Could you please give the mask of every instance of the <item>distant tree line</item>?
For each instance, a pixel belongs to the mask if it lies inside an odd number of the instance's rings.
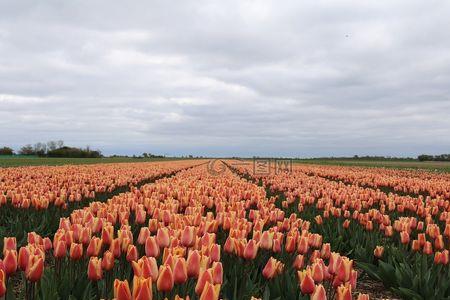
[[[420,155],[418,157],[419,162],[420,161],[450,161],[450,154],[431,155],[424,154]]]
[[[50,157],[57,157],[80,158],[95,158],[102,157],[101,151],[97,150],[91,150],[88,145],[85,149],[81,148],[65,146],[62,140],[56,141],[50,141],[46,143],[39,142],[33,145],[28,144],[20,148],[18,152],[19,155],[29,156]],[[0,148],[0,155],[15,155],[14,150],[8,147]]]
[[[398,161],[403,161],[407,160],[408,161],[412,161],[416,160],[416,158],[408,157],[403,157],[383,156],[373,156],[365,155],[363,156],[356,155],[352,156],[345,156],[337,157],[333,156],[329,157],[325,157],[311,158],[314,160],[361,160],[382,161],[387,160]],[[301,160],[303,158],[296,158]]]
[[[145,151],[142,155],[143,158],[163,158],[166,156],[162,155],[157,155],[149,153],[145,153]]]
[[[12,148],[6,147],[2,147],[4,148],[0,148],[0,155],[12,155],[14,154],[14,150]]]

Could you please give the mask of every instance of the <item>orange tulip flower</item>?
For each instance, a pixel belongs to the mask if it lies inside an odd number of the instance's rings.
[[[304,294],[311,294],[314,292],[315,288],[315,286],[313,278],[312,278],[309,270],[305,270],[303,271],[298,271],[298,275],[300,286],[301,292]]]
[[[157,287],[158,291],[167,292],[171,291],[174,285],[174,276],[172,270],[170,266],[162,265],[159,270],[159,274],[157,282]]]
[[[114,266],[115,260],[114,256],[111,251],[107,250],[103,255],[103,257],[101,261],[101,265],[103,269],[103,270],[108,271],[112,270]]]
[[[55,246],[54,249],[54,254],[55,258],[62,258],[66,256],[67,250],[66,244],[65,241],[61,240],[57,241]]]
[[[151,236],[149,237],[148,237],[145,243],[145,250],[146,256],[151,257],[155,257],[155,258],[159,257],[160,253],[160,248],[155,238],[156,237]]]
[[[243,257],[248,260],[253,260],[257,256],[258,250],[259,245],[253,240],[249,240],[244,248]]]
[[[6,293],[7,289],[6,284],[6,275],[4,270],[0,268],[0,297],[3,297]]]
[[[93,281],[97,281],[101,279],[102,279],[103,274],[102,265],[102,259],[100,259],[97,257],[90,257],[89,263],[88,266],[88,276],[89,280]]]
[[[189,277],[192,277],[197,278],[199,275],[200,267],[201,257],[198,251],[196,250],[189,252],[187,262],[187,273]]]
[[[19,269],[25,271],[28,265],[30,256],[30,252],[29,247],[22,247],[19,249],[18,260],[18,265]]]
[[[374,250],[374,256],[378,258],[381,258],[383,255],[384,251],[384,247],[382,246],[376,246],[376,248]]]
[[[208,282],[212,284],[213,282],[212,274],[210,269],[208,269],[203,271],[202,271],[197,281],[196,287],[195,288],[195,292],[197,295],[201,295],[204,289],[206,283]]]
[[[16,272],[18,264],[17,259],[17,254],[16,250],[5,250],[3,262],[4,266],[4,271],[5,269],[6,276],[10,276],[12,274]]]
[[[114,298],[117,300],[131,300],[132,298],[130,288],[127,280],[121,281],[119,279],[115,279],[114,282],[113,287],[114,285]]]
[[[90,241],[86,251],[88,257],[95,256],[99,256],[102,248],[102,241],[101,239],[97,237],[93,237]]]
[[[128,247],[126,255],[126,260],[129,262],[133,261],[137,261],[138,259],[138,251],[135,245],[128,245]]]
[[[174,282],[176,284],[181,284],[186,282],[188,278],[186,260],[182,257],[178,258],[177,258],[175,263],[173,272]]]
[[[27,279],[32,282],[37,282],[42,277],[43,273],[44,265],[44,261],[42,257],[37,255],[31,255],[29,261],[26,271],[25,269],[25,274]]]
[[[327,300],[326,293],[324,286],[321,284],[320,284],[315,287],[313,294],[312,294],[310,299],[313,300]]]
[[[82,258],[83,254],[83,245],[81,244],[76,243],[72,243],[70,247],[70,249],[69,253],[70,259],[74,260],[78,260]]]
[[[133,280],[133,300],[151,300],[153,299],[152,288],[152,281],[150,277],[146,279],[142,277],[137,277],[135,276]]]
[[[200,297],[200,300],[218,300],[219,298],[220,289],[220,285],[214,285],[209,282],[206,282]]]

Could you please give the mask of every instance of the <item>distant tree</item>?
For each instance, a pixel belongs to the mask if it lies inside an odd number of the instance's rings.
[[[35,155],[35,152],[33,146],[30,144],[28,144],[24,146],[20,149],[19,154],[24,155]]]
[[[420,155],[418,157],[419,162],[420,161],[450,161],[450,154],[433,155],[429,155],[424,154]]]
[[[34,145],[34,151],[36,155],[41,156],[45,156],[47,152],[47,145],[44,143],[39,142]]]
[[[145,158],[148,158],[149,157],[148,153],[145,153],[145,152],[141,155]]]
[[[59,148],[56,141],[48,141],[47,144],[47,149],[50,151],[55,150],[55,149]]]
[[[0,148],[0,155],[12,155],[14,154],[14,150],[12,148],[6,147],[2,147],[4,148]]]
[[[102,157],[101,152],[98,150],[94,151],[89,149],[90,148],[84,149],[83,149],[72,147],[63,146],[63,147],[53,150],[47,152],[47,156],[52,157],[60,157],[81,158],[97,158]]]
[[[64,141],[60,140],[59,140],[57,141],[56,142],[56,148],[62,148],[64,145]]]

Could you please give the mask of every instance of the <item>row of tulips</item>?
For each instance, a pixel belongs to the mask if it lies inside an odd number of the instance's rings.
[[[29,299],[166,299],[278,299],[352,299],[357,283],[357,273],[353,267],[353,260],[332,251],[331,245],[323,242],[322,235],[310,231],[311,223],[291,214],[287,217],[284,210],[276,206],[276,197],[267,198],[265,189],[235,175],[228,170],[218,176],[211,175],[204,166],[182,171],[175,175],[115,196],[104,203],[95,201],[88,206],[73,212],[69,218],[62,218],[52,240],[31,232],[28,236],[28,245],[18,248],[13,237],[5,239],[2,265],[5,273],[3,283],[7,283],[9,278],[23,276],[23,288],[20,296]],[[368,295],[357,295],[358,299],[368,299]],[[31,278],[27,270],[37,270]]]
[[[162,174],[167,174],[185,167],[197,164],[199,162],[181,160],[183,161],[168,161],[162,162],[140,163],[101,164],[87,165],[48,166],[30,167],[6,168],[0,169],[0,207],[8,203],[17,208],[25,208],[46,209],[51,205],[64,207],[71,202],[79,202],[84,198],[94,199],[96,193],[111,192],[118,187],[136,184],[146,179],[157,177]]]
[[[26,232],[34,231],[44,236],[49,236],[53,235],[58,226],[59,218],[67,216],[74,210],[87,205],[95,199],[99,201],[105,201],[113,195],[129,190],[130,186],[141,185],[173,174],[180,170],[201,164],[201,161],[177,161],[173,162],[167,162],[136,164],[119,164],[118,168],[113,165],[98,165],[31,168],[29,175],[25,168],[0,169],[0,199],[4,199],[0,203],[0,248],[4,236],[15,236],[21,246],[26,240]],[[95,175],[92,180],[87,179],[89,175]],[[105,179],[101,179],[101,174],[107,174]],[[34,169],[38,169],[37,174],[31,173]],[[21,174],[16,174],[17,170],[20,170]],[[80,174],[75,173],[80,169]],[[120,171],[125,171],[121,176]],[[11,177],[11,173],[16,175]],[[46,182],[50,178],[54,179]],[[17,178],[17,182],[12,181]]]
[[[439,197],[445,200],[450,200],[450,185],[449,187],[450,175],[447,173],[442,173],[419,170],[402,170],[396,169],[374,168],[350,167],[330,166],[308,165],[295,165],[295,169],[310,175],[315,175],[327,178],[333,180],[338,180],[353,184],[375,188],[389,188],[396,192],[400,193],[420,195],[428,195],[435,199]]]
[[[398,295],[407,299],[439,299],[450,295],[450,290],[447,282],[450,277],[447,265],[450,242],[450,229],[448,215],[446,209],[449,205],[447,200],[427,198],[425,202],[421,196],[416,198],[391,194],[387,195],[380,191],[342,183],[306,174],[300,169],[294,169],[292,173],[276,174],[265,176],[253,176],[255,181],[259,181],[267,188],[268,192],[278,195],[277,205],[286,211],[301,214],[303,219],[313,222],[312,230],[323,235],[324,239],[333,245],[333,249],[353,257],[358,261],[359,266],[373,277],[382,281],[388,287],[393,289]],[[251,170],[240,168],[238,172],[243,172],[247,176],[252,176]]]

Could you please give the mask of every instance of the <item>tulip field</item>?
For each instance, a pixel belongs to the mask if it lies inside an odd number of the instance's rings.
[[[363,280],[377,283],[391,297],[399,299],[450,299],[450,174],[429,171],[302,164],[293,164],[292,170],[257,174],[251,164],[238,164],[231,160],[218,161],[212,171],[208,160],[178,160],[169,161],[58,166],[14,167],[0,169],[0,246],[3,251],[0,261],[0,299],[115,299],[119,300],[176,299],[224,300],[313,299],[377,299],[376,292],[363,287]]]

